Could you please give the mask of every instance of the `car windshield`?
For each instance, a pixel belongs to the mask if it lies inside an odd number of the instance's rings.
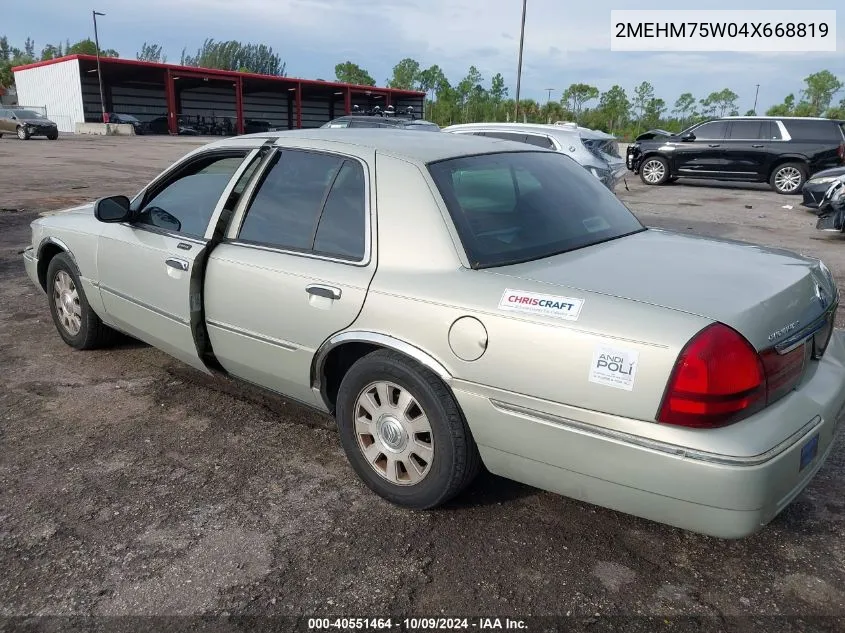
[[[646,229],[632,213],[601,182],[568,156],[554,152],[505,152],[448,159],[430,164],[428,168],[445,202],[473,268],[484,268],[518,263],[547,257],[629,235]]]
[[[30,110],[19,110],[15,109],[10,112],[19,118],[26,119],[39,118],[43,118],[41,114],[35,112]]]

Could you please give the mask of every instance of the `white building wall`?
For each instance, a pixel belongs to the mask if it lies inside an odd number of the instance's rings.
[[[79,62],[78,58],[14,72],[18,96],[18,103],[22,106],[37,106],[46,108],[46,116],[57,123],[60,132],[74,132],[76,123],[84,121],[84,117]]]

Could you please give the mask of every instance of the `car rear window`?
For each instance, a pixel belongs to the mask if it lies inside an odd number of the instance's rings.
[[[835,120],[783,120],[793,140],[812,141],[835,141],[838,145],[842,140],[841,133]]]
[[[559,153],[530,152],[506,152],[463,157],[431,163],[428,168],[445,202],[473,268],[484,268],[518,263],[543,258],[625,236],[645,229],[632,213],[601,182],[568,156]]]

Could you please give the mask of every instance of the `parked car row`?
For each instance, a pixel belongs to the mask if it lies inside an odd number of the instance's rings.
[[[615,154],[611,140],[571,126],[515,127],[518,142],[486,134],[414,133],[399,129],[309,129],[223,139],[192,150],[135,195],[111,197],[36,219],[22,261],[33,284],[44,291],[58,335],[74,349],[108,346],[117,331],[141,339],[202,372],[229,374],[335,417],[340,442],[356,474],[376,493],[399,506],[434,509],[464,490],[483,464],[492,473],[598,505],[713,536],[733,539],[754,533],[782,511],[818,473],[845,425],[845,334],[832,326],[841,295],[824,262],[785,251],[646,228],[609,189],[606,181],[571,158],[582,148],[610,164]]]
[[[626,163],[629,170],[640,175],[641,180],[648,185],[662,185],[680,178],[691,178],[756,182],[768,182],[773,190],[780,194],[798,194],[812,176],[819,185],[817,174],[824,170],[845,165],[845,121],[820,118],[774,117],[736,117],[732,116],[698,123],[677,134],[660,130],[651,130],[637,137],[627,150]]]

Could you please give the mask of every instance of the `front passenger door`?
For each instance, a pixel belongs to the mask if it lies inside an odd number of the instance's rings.
[[[196,340],[203,335],[201,284],[208,240],[205,235],[213,218],[225,217],[228,208],[234,201],[232,194],[238,178],[248,167],[247,155],[254,160],[258,150],[239,149],[204,153],[180,167],[133,202],[134,217],[132,223],[104,224],[98,243],[97,260],[99,287],[108,322],[120,329],[164,351],[195,368],[208,371],[197,350]]]
[[[675,162],[678,175],[695,176],[713,178],[719,177],[725,167],[724,154],[724,140],[728,124],[724,121],[711,121],[703,124],[693,129],[694,140],[674,143],[673,158]]]

